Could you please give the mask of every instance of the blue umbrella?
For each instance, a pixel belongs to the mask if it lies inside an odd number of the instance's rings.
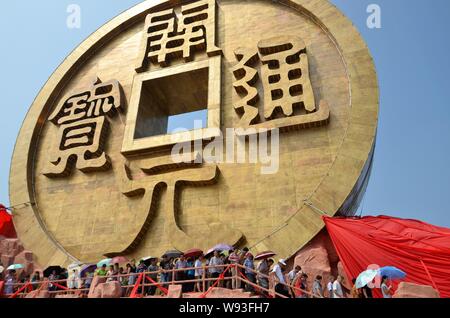
[[[104,259],[97,263],[97,267],[100,268],[104,265],[106,265],[107,266],[111,264],[112,259],[111,258],[107,258],[105,259]]]
[[[388,278],[393,280],[398,279],[403,279],[406,277],[406,273],[399,269],[393,266],[387,266],[380,268],[378,271],[380,276],[387,276]]]
[[[15,270],[22,269],[25,267],[21,264],[14,264],[10,265],[7,269],[8,270]]]
[[[369,269],[359,274],[359,276],[357,277],[355,285],[358,289],[363,287],[367,285],[369,283],[378,275],[378,271],[376,270]]]

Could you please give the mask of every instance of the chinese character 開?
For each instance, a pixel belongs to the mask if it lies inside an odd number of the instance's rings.
[[[195,51],[206,51],[209,56],[220,54],[220,49],[215,46],[215,0],[199,0],[181,7],[181,14],[178,16],[174,8],[149,14],[146,18],[144,32],[140,50],[140,54],[136,68],[136,72],[144,72],[148,66],[149,61],[163,67],[167,66],[171,58],[183,58],[187,62],[192,60]]]

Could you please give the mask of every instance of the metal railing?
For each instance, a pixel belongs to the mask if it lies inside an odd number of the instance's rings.
[[[298,292],[311,298],[322,298],[307,291],[289,284],[279,282],[275,277],[265,274],[239,264],[225,264],[221,265],[183,268],[179,269],[161,270],[149,272],[141,272],[122,274],[107,276],[98,276],[104,278],[102,282],[117,281],[121,284],[122,292],[122,297],[129,298],[132,293],[135,292],[134,298],[139,297],[144,297],[149,288],[153,287],[160,290],[162,294],[168,295],[168,285],[177,285],[194,284],[194,291],[205,295],[215,286],[223,287],[223,282],[231,281],[240,282],[240,286],[245,286],[247,290],[264,298],[271,298],[275,297],[284,298],[290,298],[275,291],[275,286],[280,283],[289,293],[293,297],[295,297],[294,292]],[[92,286],[93,277],[85,277],[81,278],[75,278],[52,280],[44,279],[43,281],[35,282],[16,283],[12,284],[15,293],[3,295],[10,298],[23,298],[33,292],[33,297],[38,297],[38,293],[45,291],[52,297],[59,295],[65,295],[74,294],[80,297],[87,297],[89,293],[93,292],[96,286]],[[193,279],[186,277],[180,280],[179,273],[185,274],[189,271],[201,272],[201,276]],[[269,284],[268,288],[264,287],[257,283],[260,279],[265,279]],[[254,275],[256,282],[251,281],[244,273],[251,273]],[[220,277],[210,277],[213,271],[217,273]],[[161,280],[162,276],[170,279],[167,281]],[[232,268],[236,269],[234,274],[230,273]],[[76,284],[76,288],[68,288]],[[130,280],[134,284],[129,284]]]

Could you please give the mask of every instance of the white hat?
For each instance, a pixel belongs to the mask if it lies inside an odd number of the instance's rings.
[[[286,261],[285,259],[280,259],[279,262],[280,263],[285,266],[287,266]]]

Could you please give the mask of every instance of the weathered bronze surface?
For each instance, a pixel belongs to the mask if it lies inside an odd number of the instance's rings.
[[[26,248],[33,251],[41,265],[70,263],[75,259],[89,263],[106,255],[122,254],[132,257],[159,255],[169,249],[208,248],[217,243],[249,245],[255,253],[265,250],[275,250],[279,257],[290,257],[324,227],[319,209],[330,215],[354,213],[368,180],[372,161],[378,118],[378,89],[375,69],[366,45],[350,21],[326,0],[283,0],[278,2],[258,0],[225,0],[169,1],[149,0],[137,5],[104,25],[73,51],[49,79],[30,108],[17,139],[10,173],[10,198],[12,206],[31,201],[30,206],[20,206],[14,210],[16,228]],[[157,134],[167,127],[167,115],[199,109],[186,104],[185,99],[193,100],[208,111],[207,128],[280,128],[280,166],[277,174],[261,174],[261,164],[204,163],[197,152],[190,163],[173,163],[170,157],[173,136]],[[190,135],[179,135],[181,141],[198,141],[193,130]]]

